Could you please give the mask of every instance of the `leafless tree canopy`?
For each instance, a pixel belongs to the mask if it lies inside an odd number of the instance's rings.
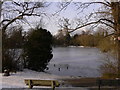
[[[83,21],[85,22],[79,22],[77,26],[74,28],[69,28],[69,31],[70,33],[75,31],[83,27],[90,25],[96,25],[101,24],[105,25],[110,28],[116,31],[118,30],[115,28],[119,20],[117,19],[119,16],[119,12],[118,14],[120,6],[120,2],[115,2],[104,0],[104,2],[84,2],[86,3],[78,2],[69,2],[63,3],[62,2],[61,7],[59,11],[65,10],[70,4],[70,3],[74,3],[74,4],[78,11],[78,14],[82,13],[84,11],[88,8],[93,5],[101,5],[101,7],[98,11],[90,12],[90,14],[86,16],[85,20]],[[95,19],[91,21],[91,18],[93,18]]]
[[[84,2],[86,3],[76,2],[74,4],[76,8],[77,6],[78,12],[78,14],[80,14],[92,5],[100,5],[103,7],[98,10],[99,11],[90,12],[89,15],[88,14],[84,20],[84,22],[79,22],[77,26],[74,28],[68,28],[69,33],[73,32],[81,28],[92,25],[95,25],[96,28],[98,25],[104,25],[104,27],[108,27],[113,30],[114,30],[114,33],[110,35],[114,35],[117,45],[117,64],[118,62],[117,67],[118,77],[120,77],[120,40],[118,39],[120,36],[120,1],[118,0],[113,1],[111,0],[104,0],[104,3],[103,1],[101,2]],[[66,3],[66,5],[64,2],[64,5],[60,5],[63,7],[59,10],[61,11],[65,9],[70,3]],[[93,18],[94,18],[94,20],[90,19]],[[62,25],[63,26],[66,24]],[[66,22],[65,20],[64,22]]]
[[[23,22],[27,22],[26,17],[27,16],[36,16],[41,17],[42,15],[46,15],[45,10],[44,12],[44,8],[48,6],[50,4],[48,4],[44,2],[17,2],[13,1],[7,2],[8,1],[2,3],[2,11],[1,15],[2,17],[2,21],[0,23],[2,25],[2,29],[5,30],[6,30],[6,29],[10,24],[15,23],[19,23],[19,21],[23,23]]]

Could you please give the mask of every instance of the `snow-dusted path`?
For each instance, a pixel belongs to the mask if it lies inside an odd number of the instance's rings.
[[[20,72],[15,73],[17,74],[11,74],[10,76],[6,77],[7,76],[2,76],[2,74],[0,74],[1,76],[0,80],[2,77],[2,84],[0,83],[1,84],[0,87],[1,89],[1,87],[4,88],[26,88],[27,87],[24,82],[24,79],[41,79],[45,80],[48,79],[46,80],[54,79],[58,79],[63,78],[62,76],[59,76],[46,73],[42,72],[38,72],[26,69],[23,70],[25,71]],[[67,76],[65,77],[64,78],[67,78]]]

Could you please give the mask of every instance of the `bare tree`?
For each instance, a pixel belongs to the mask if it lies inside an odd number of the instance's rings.
[[[91,25],[100,25],[98,24],[102,25],[101,24],[108,27],[113,30],[114,30],[114,33],[110,35],[114,35],[118,48],[117,46],[118,50],[117,48],[117,54],[118,66],[117,64],[118,70],[117,68],[118,72],[118,75],[116,76],[120,78],[120,12],[119,14],[120,10],[120,1],[118,0],[113,1],[111,0],[104,0],[104,2],[87,2],[83,3],[79,2],[75,3],[75,7],[76,5],[79,11],[80,9],[79,13],[81,13],[81,11],[83,11],[87,8],[89,8],[89,6],[97,4],[96,5],[98,4],[104,7],[104,9],[101,9],[97,11],[91,12],[87,17],[84,23],[82,22],[81,24],[80,22],[78,26],[74,28],[71,28],[67,31],[69,31],[69,33],[73,32],[81,28]],[[97,18],[93,20],[90,19],[94,17],[95,17]],[[64,4],[67,5],[67,4],[68,3]],[[66,6],[62,7],[65,8],[65,7]]]
[[[118,76],[116,77],[120,77],[120,40],[118,39],[120,36],[120,12],[119,14],[120,10],[120,1],[116,2],[109,1],[109,2],[105,0],[105,2],[97,2],[85,3],[82,5],[91,5],[97,3],[101,4],[105,6],[105,8],[109,8],[110,11],[108,12],[100,12],[102,11],[98,12],[100,15],[103,14],[107,14],[108,15],[106,19],[106,17],[100,17],[97,21],[88,23],[84,25],[80,26],[73,30],[73,31],[78,29],[79,28],[80,28],[87,25],[93,24],[100,23],[112,28],[114,31],[114,35],[116,39],[116,42],[118,46],[117,49],[118,49],[117,53],[118,52],[117,54],[118,58],[117,56],[118,62],[118,66],[117,64],[118,70]],[[108,17],[111,16],[111,18]]]
[[[39,17],[43,15],[46,15],[44,11],[42,9],[48,6],[44,3],[42,2],[18,2],[12,1],[10,2],[4,2],[2,6],[3,6],[3,9],[2,14],[3,18],[1,22],[2,26],[2,29],[5,30],[6,30],[7,27],[11,24],[15,22],[17,23],[18,21],[22,21],[21,22],[26,20],[26,16],[37,16]]]
[[[7,49],[9,48],[5,47],[6,37],[7,39],[6,35],[6,31],[8,28],[9,27],[12,25],[14,25],[18,24],[18,25],[22,23],[28,23],[28,25],[30,21],[27,20],[27,17],[33,16],[34,17],[41,17],[42,15],[46,15],[45,11],[43,10],[44,8],[49,6],[49,4],[44,2],[25,2],[17,1],[17,2],[14,0],[12,1],[0,1],[0,13],[1,19],[0,23],[2,34],[2,61],[5,61],[5,56],[6,56],[5,54],[10,51]]]

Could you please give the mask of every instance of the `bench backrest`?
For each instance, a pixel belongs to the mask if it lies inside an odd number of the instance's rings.
[[[29,79],[25,79],[26,86],[27,85],[29,85],[30,80],[33,86],[51,86],[51,83],[54,83],[55,87],[58,87],[60,85],[58,81],[56,80],[35,80]]]

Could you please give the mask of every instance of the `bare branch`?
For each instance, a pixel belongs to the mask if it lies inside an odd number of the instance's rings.
[[[114,27],[107,23],[101,21],[102,24],[106,24],[105,25],[110,27],[114,29]]]
[[[94,4],[99,4],[104,5],[108,7],[112,6],[111,5],[110,3],[104,2],[91,2],[81,3],[82,2],[77,3],[79,2],[75,3],[77,2],[73,3],[77,6],[77,10],[81,9],[81,10],[78,14],[82,12],[91,5]]]
[[[3,25],[2,29],[5,30],[6,30],[7,27],[14,22],[16,22],[16,20],[20,20],[18,21],[22,20],[24,16],[38,16],[39,17],[43,15],[45,15],[47,14],[43,12],[43,13],[41,12],[37,12],[36,9],[43,8],[44,6],[42,2],[18,2],[12,1],[12,4],[14,4],[13,7],[12,6],[10,10],[8,7],[8,11],[5,12],[9,12],[13,14],[13,16],[12,14],[10,18],[8,15],[8,17],[6,17],[10,19],[4,19],[0,24],[4,23],[2,22],[7,22]],[[9,14],[5,13],[6,15],[6,16]],[[13,13],[18,13],[16,15]]]
[[[72,0],[70,2],[66,2],[65,5],[62,5],[62,8],[53,14],[53,16],[59,13],[67,8],[67,6],[69,6],[71,4]]]
[[[69,33],[71,33],[79,29],[92,24],[96,24],[100,22],[99,20],[97,21],[88,23],[78,27],[74,29],[69,29]],[[70,32],[70,30],[71,30],[71,31]]]
[[[88,5],[93,4],[102,4],[106,6],[109,6],[110,8],[110,3],[100,2],[90,2],[86,3],[83,3],[83,5],[88,4]]]
[[[20,15],[15,18],[11,20],[5,25],[3,26],[3,30],[7,30],[5,29],[12,23],[18,19],[22,19],[23,17],[24,16]]]
[[[4,24],[2,23],[10,21],[9,19],[5,19],[1,21],[0,24]]]
[[[116,24],[112,21],[108,19],[100,19],[100,21],[105,21],[110,22],[110,23],[115,25]]]
[[[92,24],[103,23],[101,24],[105,23],[104,24],[109,26],[113,28],[113,27],[108,24],[104,22],[100,22],[103,21],[107,21],[113,24],[116,24],[110,20],[106,19],[100,19],[97,21],[88,23],[78,27],[74,29],[69,29],[69,33],[71,33],[79,29]]]
[[[20,4],[14,1],[13,0],[13,4],[17,5],[18,6],[22,6]]]

